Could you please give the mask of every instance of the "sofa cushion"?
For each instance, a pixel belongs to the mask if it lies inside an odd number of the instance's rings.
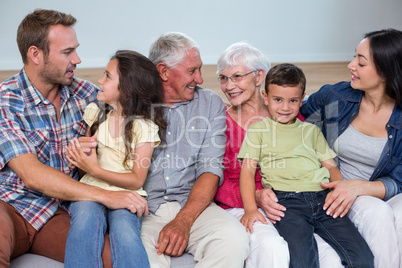
[[[29,253],[23,255],[16,258],[11,261],[10,268],[62,268],[64,267],[63,263],[56,261],[46,257]],[[176,268],[192,268],[196,265],[194,259],[192,255],[188,253],[184,253],[181,257],[172,257],[171,267]]]
[[[28,253],[25,254],[20,256],[12,260],[11,259],[10,268],[62,268],[64,267],[63,263],[57,261],[46,257],[34,254]]]

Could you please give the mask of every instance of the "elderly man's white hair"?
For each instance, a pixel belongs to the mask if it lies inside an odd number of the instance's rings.
[[[167,32],[159,37],[157,40],[152,43],[150,48],[149,55],[149,59],[156,65],[161,62],[165,63],[169,68],[174,68],[182,62],[190,49],[195,49],[199,52],[199,46],[193,39],[182,33],[176,32]]]

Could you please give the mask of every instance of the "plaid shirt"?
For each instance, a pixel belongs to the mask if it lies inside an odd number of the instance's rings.
[[[15,207],[21,214],[37,231],[52,217],[59,207],[59,201],[32,189],[28,189],[14,171],[9,168],[7,164],[11,159],[24,154],[35,154],[41,163],[48,165],[78,180],[78,174],[75,169],[71,169],[65,157],[64,148],[72,138],[85,135],[86,126],[82,120],[83,111],[89,103],[95,101],[98,88],[89,82],[75,78],[70,86],[61,86],[60,121],[57,123],[56,110],[52,103],[43,97],[40,93],[29,81],[24,70],[0,84],[0,199]]]

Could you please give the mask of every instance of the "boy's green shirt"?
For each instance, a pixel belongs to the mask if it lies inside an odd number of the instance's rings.
[[[329,170],[321,166],[320,162],[336,157],[336,155],[329,147],[320,129],[315,125],[296,119],[295,123],[291,124],[282,124],[275,122],[268,117],[263,120],[252,125],[248,129],[238,156],[239,161],[248,158],[256,160],[261,168],[262,184],[264,188],[273,188],[274,190],[294,192],[320,191],[324,189],[320,185],[321,182],[329,182]]]

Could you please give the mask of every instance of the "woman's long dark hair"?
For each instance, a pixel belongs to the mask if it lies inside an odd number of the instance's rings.
[[[164,133],[167,126],[167,122],[164,117],[162,109],[163,95],[161,82],[159,74],[155,66],[148,58],[137,52],[129,50],[118,50],[110,60],[116,59],[118,62],[119,86],[120,97],[119,101],[122,108],[122,115],[125,119],[123,140],[124,139],[126,154],[123,162],[124,168],[130,169],[127,164],[133,153],[133,150],[130,145],[133,141],[133,127],[135,119],[140,118],[152,120],[159,128],[159,134],[162,144],[164,141]],[[113,109],[108,105],[103,102],[100,106],[99,120],[91,126],[91,136],[95,133],[98,127],[106,118],[106,115]]]
[[[400,109],[402,109],[402,31],[391,28],[367,33],[365,36],[369,41],[370,49],[377,72],[381,78],[385,80],[385,89],[388,96],[396,100],[396,106]]]

